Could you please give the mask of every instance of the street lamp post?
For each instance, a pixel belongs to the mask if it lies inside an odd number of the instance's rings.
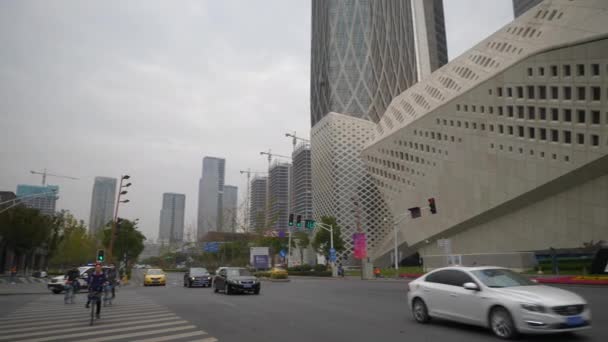
[[[129,192],[126,190],[122,190],[132,185],[132,183],[123,184],[124,181],[130,179],[130,175],[122,175],[120,179],[119,189],[116,202],[114,214],[114,218],[112,222],[109,250],[108,253],[108,261],[112,264],[114,242],[115,238],[116,228],[117,230],[118,211],[120,203],[127,203],[130,201],[127,199],[121,200],[121,196],[126,194]]]
[[[315,222],[315,226],[330,232],[330,249],[333,251],[334,247],[333,226],[319,222]],[[332,277],[336,277],[337,275],[337,270],[335,266],[335,260],[330,260],[331,265],[332,269]]]
[[[395,217],[397,220],[393,223],[394,239],[394,252],[393,250],[394,258],[394,267],[396,272],[398,272],[399,265],[398,246],[398,233],[397,228],[400,223],[405,219],[410,217],[410,213],[408,212]]]

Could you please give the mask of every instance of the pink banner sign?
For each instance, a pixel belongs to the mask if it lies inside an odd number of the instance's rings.
[[[354,235],[353,233],[354,251],[354,257],[357,259],[362,259],[366,258],[367,254],[366,241],[366,237],[365,233],[355,233]]]

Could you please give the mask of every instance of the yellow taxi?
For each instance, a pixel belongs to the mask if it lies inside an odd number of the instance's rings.
[[[166,275],[162,269],[148,269],[144,275],[144,286],[154,285],[158,285],[165,286],[166,284]]]
[[[275,267],[270,270],[271,279],[272,278],[283,279],[288,277],[288,272],[285,268],[281,267]]]

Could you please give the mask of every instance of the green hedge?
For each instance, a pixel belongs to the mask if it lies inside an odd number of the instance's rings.
[[[287,279],[288,277],[288,275],[284,273],[271,273],[270,278],[273,279]]]
[[[331,277],[333,272],[329,271],[294,271],[289,273],[289,275],[296,276],[307,276],[326,277]]]
[[[271,274],[270,272],[256,272],[255,271],[254,276],[261,278],[259,277],[264,278],[269,278]]]

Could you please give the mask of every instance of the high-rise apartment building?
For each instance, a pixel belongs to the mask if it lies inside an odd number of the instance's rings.
[[[105,177],[95,177],[92,194],[90,215],[89,220],[89,231],[93,234],[95,234],[112,220],[113,216],[116,196],[117,179]]]
[[[267,197],[266,199],[267,191],[267,177],[254,176],[250,183],[249,224],[249,229],[252,231],[260,230],[265,228]]]
[[[169,193],[163,193],[162,207],[160,211],[159,236],[158,242],[165,243],[183,242],[185,207],[185,194]]]
[[[221,229],[221,231],[226,232],[236,232],[238,225],[237,221],[238,207],[238,187],[230,185],[224,185],[223,202],[223,219]]]
[[[200,240],[207,232],[214,231],[219,231],[222,225],[223,217],[223,197],[225,174],[225,159],[213,157],[203,157],[202,176],[199,182],[198,216],[197,219],[197,239]]]
[[[43,186],[19,184],[17,187],[16,194],[20,201],[28,207],[40,210],[41,213],[47,215],[54,215],[56,211],[56,202],[58,198],[59,188],[58,186],[50,185]]]
[[[311,127],[331,111],[377,122],[394,97],[418,81],[418,61],[423,62],[422,66],[431,72],[447,62],[447,48],[444,24],[442,0],[421,1],[413,0],[312,0],[311,110]],[[418,12],[418,18],[414,19],[414,12]]]
[[[441,267],[448,262],[439,240],[450,239],[450,254],[462,256],[461,264],[496,264],[517,268],[530,268],[532,264],[522,265],[522,251],[545,251],[551,248],[577,248],[590,241],[608,240],[608,200],[608,73],[608,3],[604,0],[544,1],[529,12],[517,18],[397,97],[376,126],[374,138],[366,143],[362,156],[369,171],[394,215],[405,213],[412,207],[427,207],[429,198],[435,198],[437,211],[434,215],[426,209],[416,221],[405,220],[397,226],[397,244],[419,251],[427,268]],[[388,264],[396,237],[389,233],[370,253],[376,264]]]
[[[290,190],[292,196],[291,201],[292,205],[290,211],[296,215],[301,215],[303,220],[313,218],[312,197],[312,182],[311,153],[310,144],[306,143],[300,143],[292,154],[292,170],[291,174],[292,178],[291,182],[292,186]]]
[[[284,229],[288,228],[289,202],[289,190],[290,178],[289,180],[291,164],[282,162],[275,161],[271,166],[269,170],[268,183],[268,199],[267,197],[268,207],[266,222],[269,228]]]
[[[544,0],[513,0],[513,5],[515,19],[530,9],[535,6],[542,2]]]

